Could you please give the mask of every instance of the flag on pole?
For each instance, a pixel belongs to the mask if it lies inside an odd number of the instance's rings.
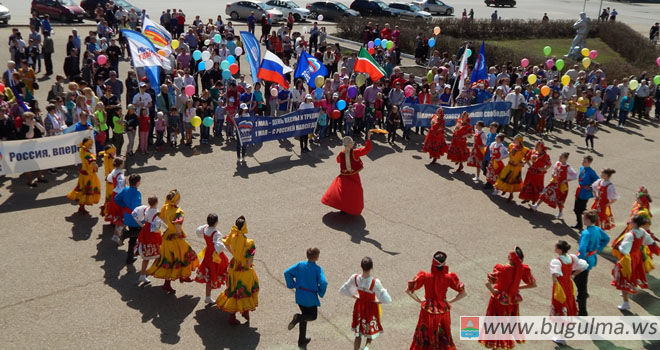
[[[259,42],[254,35],[247,31],[240,31],[240,36],[242,40],[245,53],[247,61],[250,66],[252,77],[253,83],[259,82],[258,73],[259,69],[259,65],[261,61],[261,55]]]
[[[170,44],[172,40],[172,37],[169,31],[159,24],[151,20],[147,17],[144,17],[142,25],[142,34],[149,39],[151,43],[158,48],[169,48]]]
[[[467,59],[467,46],[466,46],[462,56],[461,62],[459,68],[460,76],[459,74],[458,89],[459,92],[463,90],[465,84],[465,80],[467,77],[468,72]]]
[[[377,81],[385,75],[385,71],[374,59],[367,51],[364,47],[361,47],[354,66],[354,71],[357,72],[367,73],[370,77],[373,82]]]
[[[135,31],[122,29],[121,32],[127,40],[132,59],[132,63],[133,67],[144,67],[151,85],[155,88],[160,86],[158,66],[166,70],[171,70],[171,65],[169,59],[158,54],[157,49],[151,41],[147,37],[140,33]]]
[[[486,64],[485,53],[485,45],[483,41],[480,49],[479,54],[476,59],[475,65],[471,77],[471,82],[476,82],[480,80],[488,80],[488,69]]]
[[[274,82],[282,86],[286,89],[289,89],[289,84],[284,75],[292,71],[292,69],[284,64],[280,58],[270,51],[266,50],[266,52],[258,72],[258,78],[267,81]]]
[[[314,81],[317,76],[327,76],[328,72],[326,67],[316,58],[310,55],[305,51],[303,50],[298,60],[294,76],[296,78],[303,77],[309,86],[313,88],[316,87]]]

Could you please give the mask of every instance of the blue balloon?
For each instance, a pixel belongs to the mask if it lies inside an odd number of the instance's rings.
[[[314,90],[314,94],[316,98],[317,99],[321,99],[323,95],[323,89],[319,88],[317,88]]]
[[[342,100],[338,100],[336,104],[338,110],[343,111],[346,107],[346,101]]]
[[[436,42],[434,38],[430,38],[428,41],[428,46],[432,48],[433,48]]]
[[[230,64],[227,60],[223,60],[220,65],[221,69],[224,70],[228,70],[230,65]]]
[[[236,62],[236,60],[234,56],[233,55],[229,55],[226,59],[230,64],[232,64]]]
[[[384,39],[381,42],[381,47],[384,49],[386,49],[387,44],[388,40]]]
[[[201,61],[200,61],[197,66],[199,71],[204,71],[205,69],[205,62]]]
[[[236,47],[236,43],[232,40],[233,41],[228,41],[227,43],[227,47],[230,52],[234,52]]]
[[[230,71],[228,70],[224,70],[222,73],[222,75],[223,79],[227,80],[231,78],[232,76]]]
[[[219,34],[215,34],[213,38],[213,41],[216,43],[221,43],[222,39],[221,40],[221,35]]]
[[[374,46],[380,46],[381,44],[381,39],[378,38],[374,40]]]
[[[195,50],[192,55],[194,60],[196,60],[196,61],[201,59],[202,55],[201,51],[197,50]]]

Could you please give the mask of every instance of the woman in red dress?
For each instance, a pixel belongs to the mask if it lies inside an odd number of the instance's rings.
[[[558,213],[555,217],[561,220],[564,204],[568,194],[568,182],[576,179],[578,174],[567,162],[570,153],[565,152],[560,155],[559,160],[553,167],[552,177],[548,185],[543,190],[537,202],[530,205],[533,210],[537,210],[539,205],[544,202],[552,208],[558,208]]]
[[[470,154],[470,150],[467,145],[467,139],[472,133],[473,129],[471,125],[469,116],[467,112],[463,112],[457,122],[453,133],[452,138],[447,154],[447,158],[451,161],[460,165],[456,170],[457,172],[463,170],[463,162],[467,161]]]
[[[522,201],[523,204],[531,201],[533,203],[539,199],[540,194],[544,187],[544,176],[547,171],[552,165],[550,157],[547,153],[546,147],[542,141],[537,142],[533,151],[527,153],[525,160],[525,163],[529,165],[519,197]]]
[[[437,159],[444,155],[447,151],[448,147],[445,140],[445,124],[444,113],[442,107],[439,107],[431,119],[431,126],[425,138],[422,152],[428,152],[432,160],[430,164],[436,163]]]
[[[207,224],[198,227],[196,230],[197,236],[202,236],[206,244],[205,249],[200,252],[199,257],[201,264],[197,269],[197,273],[195,279],[196,282],[206,284],[206,304],[211,304],[216,302],[210,297],[211,290],[219,288],[226,282],[229,263],[228,259],[224,252],[228,251],[222,240],[221,233],[217,230],[218,216],[210,213],[207,217]]]
[[[599,226],[604,230],[609,230],[615,227],[615,221],[611,209],[611,205],[619,198],[611,181],[611,176],[615,173],[615,169],[608,168],[601,171],[601,178],[593,183],[591,187],[594,195],[594,202],[591,209],[597,211],[599,215]]]
[[[456,350],[451,334],[450,304],[459,300],[466,295],[464,285],[455,273],[450,273],[445,263],[446,257],[445,253],[438,251],[433,256],[431,272],[420,271],[408,285],[406,292],[411,298],[421,304],[421,308],[418,321],[410,348],[412,350]],[[450,288],[459,293],[451,299],[446,300],[446,292]],[[425,300],[420,299],[414,292],[423,287],[425,291]]]
[[[476,168],[476,174],[472,181],[479,181],[479,177],[481,169],[481,164],[484,158],[486,148],[487,136],[483,129],[485,125],[483,121],[478,121],[475,125],[475,131],[473,135],[474,139],[473,146],[469,157],[467,161],[467,166],[474,167]]]
[[[360,178],[359,173],[363,168],[361,157],[369,153],[372,147],[371,136],[371,131],[367,135],[367,140],[363,148],[353,149],[354,142],[351,137],[344,137],[343,144],[345,149],[340,152],[337,157],[337,161],[340,165],[340,175],[337,176],[323,196],[321,202],[342,212],[354,215],[360,215],[364,207],[363,190]]]
[[[491,293],[491,297],[486,312],[486,316],[519,316],[519,305],[522,300],[519,290],[536,287],[536,282],[531,273],[531,269],[527,265],[523,264],[524,254],[520,248],[516,247],[514,251],[510,251],[508,256],[509,264],[505,265],[501,264],[496,264],[493,269],[493,273],[488,273],[488,281],[486,285]],[[486,348],[501,349],[511,349],[515,347],[515,343],[524,343],[524,339],[512,339],[490,340],[479,340]],[[520,285],[521,280],[525,285]]]

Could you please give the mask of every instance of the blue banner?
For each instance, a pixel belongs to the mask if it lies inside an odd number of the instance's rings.
[[[259,79],[257,76],[261,62],[260,46],[259,42],[254,35],[249,32],[245,31],[240,31],[241,39],[243,43],[244,52],[245,52],[247,61],[250,66],[253,84],[259,81]],[[233,50],[230,54],[234,54]]]
[[[277,117],[249,116],[236,119],[241,144],[244,145],[294,137],[298,137],[313,133],[316,126],[319,115],[320,108],[308,109],[293,112]]]
[[[509,123],[511,102],[488,102],[474,105],[455,107],[443,107],[444,114],[446,122],[445,126],[450,127],[455,125],[462,112],[467,112],[473,125],[478,121],[483,121],[486,126],[495,121],[501,125]],[[430,127],[430,120],[440,106],[421,104],[410,104],[404,103],[400,109],[403,125],[406,127]]]

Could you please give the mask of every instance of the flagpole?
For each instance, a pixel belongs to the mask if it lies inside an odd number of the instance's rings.
[[[455,106],[455,100],[453,96],[453,92],[456,86],[456,84],[461,77],[462,75],[462,71],[461,73],[458,77],[458,79],[455,79],[454,84],[451,91],[451,96],[452,106]],[[468,45],[466,44],[464,52],[462,56],[461,57],[461,63],[463,55],[466,55],[468,47]],[[459,69],[461,68],[459,64]],[[459,93],[460,95],[460,92]]]

